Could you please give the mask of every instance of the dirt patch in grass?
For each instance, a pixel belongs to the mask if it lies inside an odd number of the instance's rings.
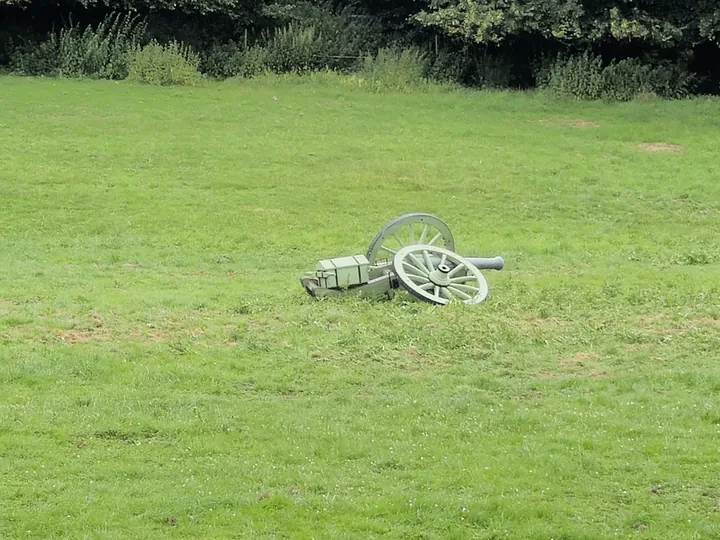
[[[57,330],[55,333],[59,340],[68,344],[78,344],[109,341],[111,338],[110,332],[102,328],[89,328],[85,329],[81,328],[74,328],[76,329],[64,330]]]
[[[596,353],[588,352],[579,352],[574,355],[575,359],[580,361],[585,360],[592,360],[597,359],[601,356]]]
[[[525,332],[532,331],[548,332],[553,331],[558,331],[563,329],[567,326],[565,322],[551,317],[545,318],[533,316],[529,317],[522,317],[510,322],[519,329]]]
[[[541,378],[596,378],[608,375],[606,369],[597,361],[602,357],[597,353],[581,351],[568,356],[558,357],[557,364],[553,367],[544,369],[538,373]]]
[[[695,329],[702,328],[720,328],[720,319],[716,319],[710,316],[706,316],[689,318],[678,321],[669,320],[663,315],[640,317],[638,325],[646,332],[653,334],[684,334]]]
[[[410,347],[403,350],[402,353],[404,358],[414,365],[417,365],[427,367],[429,366],[434,367],[445,365],[445,362],[435,357],[429,357],[423,354],[414,347]]]
[[[683,151],[684,147],[680,145],[659,142],[653,143],[644,143],[637,145],[641,148],[649,152],[666,152],[677,153]]]
[[[165,331],[155,330],[151,330],[140,328],[135,328],[131,333],[132,338],[136,341],[151,343],[155,343],[165,341],[171,337],[169,333]]]
[[[720,319],[717,319],[709,317],[701,317],[703,318],[698,318],[693,321],[701,326],[709,326],[717,328],[720,328]]]

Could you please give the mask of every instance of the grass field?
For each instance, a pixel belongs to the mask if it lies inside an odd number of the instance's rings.
[[[716,538],[720,537],[720,104],[717,100],[607,104],[558,103],[530,94],[454,92],[375,96],[326,84],[263,80],[186,89],[0,77],[0,538],[477,538],[481,539]],[[486,273],[492,298],[477,306],[436,307],[400,296],[387,303],[344,299],[318,302],[305,294],[297,278],[321,258],[362,253],[385,221],[408,211],[434,212],[449,224],[461,254],[505,257],[505,270]]]

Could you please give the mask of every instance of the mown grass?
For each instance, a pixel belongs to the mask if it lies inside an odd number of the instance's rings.
[[[326,84],[305,84],[280,78],[186,89],[4,77],[0,84],[0,537],[407,538],[716,538],[720,533],[718,445],[720,434],[720,108],[717,99],[617,105],[562,103],[527,94],[460,92],[377,96]],[[386,220],[408,211],[434,212],[449,223],[462,255],[503,255],[507,268],[487,275],[492,297],[480,306],[440,308],[399,297],[388,303],[344,299],[318,302],[304,294],[297,277],[320,258],[361,253]]]

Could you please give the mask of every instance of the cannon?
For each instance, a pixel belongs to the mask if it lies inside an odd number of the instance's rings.
[[[381,297],[392,299],[397,289],[402,288],[417,299],[433,304],[443,305],[458,301],[467,304],[477,304],[485,300],[489,293],[487,282],[480,270],[501,270],[504,265],[503,257],[464,257],[455,253],[455,242],[448,226],[439,218],[431,214],[415,212],[399,216],[386,223],[371,242],[365,254],[321,260],[313,272],[306,273],[300,279],[301,284],[310,296],[317,298],[355,294],[361,297]]]

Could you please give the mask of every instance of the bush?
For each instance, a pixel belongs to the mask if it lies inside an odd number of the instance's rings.
[[[200,62],[199,56],[188,47],[173,41],[163,45],[152,40],[148,45],[136,48],[133,58],[129,66],[128,80],[153,85],[184,85],[193,86],[199,84],[203,79],[198,69]]]
[[[248,43],[248,36],[240,43],[233,41],[211,47],[203,56],[201,66],[202,71],[213,77],[222,79],[236,76],[251,77],[264,72],[283,73],[298,73],[326,69],[348,71],[355,68],[364,55],[372,51],[377,51],[381,41],[381,29],[378,21],[366,13],[350,5],[336,10],[330,3],[301,1],[288,4],[269,4],[265,6],[265,15],[281,23],[281,27],[266,29]]]
[[[650,94],[654,93],[652,87],[650,77],[652,69],[650,66],[642,64],[638,59],[626,59],[618,62],[613,62],[604,68],[602,73],[603,79],[602,99],[609,101],[630,101],[640,94]]]
[[[428,77],[433,80],[440,82],[466,82],[468,71],[468,67],[470,64],[470,58],[465,54],[460,53],[456,51],[451,52],[441,51],[435,57],[428,67]]]
[[[128,65],[133,51],[144,35],[146,25],[136,16],[127,15],[123,17],[114,13],[109,15],[95,28],[88,26],[83,30],[77,25],[71,25],[61,29],[59,33],[51,33],[48,40],[37,44],[31,44],[17,51],[12,60],[13,70],[30,75],[57,75],[72,78],[93,78],[121,80],[127,77]]]
[[[588,51],[580,55],[568,57],[561,57],[551,64],[547,72],[539,76],[539,86],[547,88],[556,95],[564,97],[571,97],[584,100],[595,100],[600,99],[603,93],[603,72],[602,61],[599,56],[591,56]]]
[[[296,27],[290,24],[285,27],[277,29],[272,33],[268,33],[265,38],[265,64],[268,69],[276,73],[303,72],[318,68],[322,65],[322,58],[323,44],[321,36],[317,33],[314,27]]]
[[[696,74],[690,72],[680,66],[665,62],[667,63],[656,64],[649,74],[652,92],[663,98],[674,99],[687,98],[696,91],[699,80]]]
[[[203,57],[202,65],[208,74],[216,78],[243,77],[252,77],[264,72],[285,73],[300,73],[315,70],[323,67],[323,40],[314,27],[299,27],[289,23],[284,27],[262,33],[260,38],[254,45],[244,46],[233,42],[215,47]]]
[[[406,92],[428,85],[427,77],[429,69],[429,62],[427,57],[419,48],[411,47],[400,51],[386,48],[380,49],[376,55],[369,55],[365,56],[358,73],[360,80],[365,88],[378,92],[385,91]]]
[[[57,76],[59,71],[60,61],[60,57],[56,40],[52,39],[37,43],[30,43],[16,49],[11,57],[10,64],[10,68],[11,72],[32,76]]]
[[[654,95],[665,98],[682,98],[691,94],[694,83],[694,77],[679,67],[668,63],[652,65],[637,58],[630,58],[612,62],[603,67],[601,58],[587,52],[573,57],[556,59],[544,75],[539,75],[539,86],[546,88],[558,96],[586,100],[629,101],[641,96]]]
[[[269,54],[267,48],[260,46],[253,46],[235,56],[232,60],[231,65],[234,76],[250,78],[263,73],[271,71],[268,65],[268,58]]]
[[[209,76],[218,79],[226,79],[237,75],[234,62],[242,51],[242,47],[233,41],[222,44],[217,44],[201,52],[200,71]]]
[[[321,61],[322,65],[331,69],[346,69],[352,67],[360,57],[372,51],[377,51],[382,41],[382,28],[377,18],[354,6],[348,5],[338,8],[331,2],[301,1],[281,5],[271,4],[266,7],[266,13],[285,25],[290,24],[299,28],[313,27],[317,36],[322,36],[322,44],[317,54],[323,57]]]

